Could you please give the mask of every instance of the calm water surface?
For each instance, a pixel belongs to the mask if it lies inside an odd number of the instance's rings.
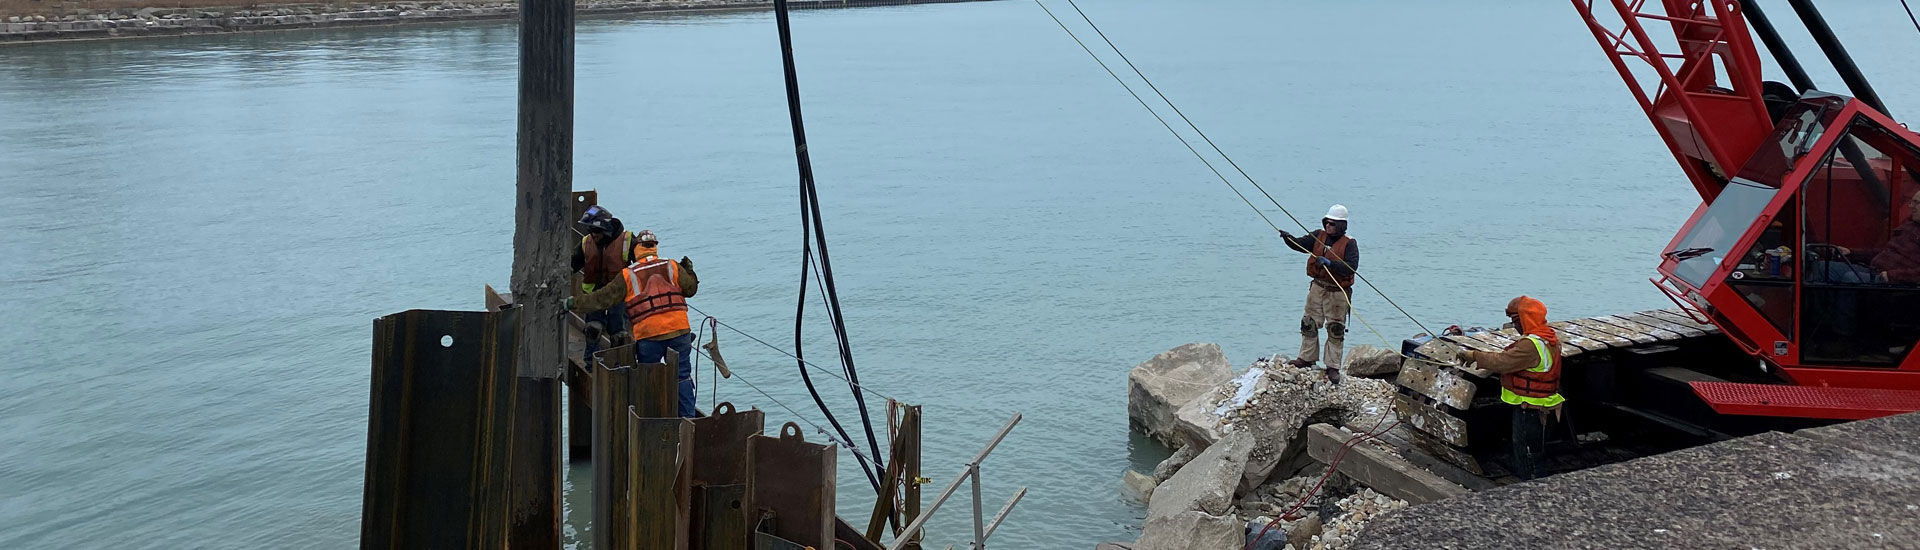
[[[482,285],[507,286],[513,201],[516,27],[503,23],[18,46],[0,52],[0,548],[340,548],[358,537],[372,318],[409,308],[478,309]],[[1296,345],[1302,262],[1029,2],[992,2],[795,14],[795,40],[815,166],[855,351],[871,388],[927,407],[927,472],[941,485],[1012,412],[1027,416],[985,467],[990,507],[1022,485],[1033,490],[996,540],[1007,548],[1086,549],[1098,540],[1132,538],[1143,510],[1119,496],[1120,472],[1152,463],[1162,451],[1129,435],[1125,413],[1125,370],[1155,353],[1189,341],[1219,341],[1236,365]],[[1572,10],[1565,3],[1091,0],[1084,5],[1157,83],[1291,209],[1310,220],[1335,201],[1349,205],[1371,279],[1429,326],[1496,322],[1505,300],[1522,291],[1544,299],[1559,318],[1658,307],[1666,302],[1646,282],[1661,248],[1698,201]],[[579,25],[576,179],[636,227],[661,233],[667,254],[696,257],[704,283],[696,306],[789,347],[798,264],[797,195],[774,27],[768,13],[586,20]],[[1920,114],[1920,40],[1892,2],[1830,4],[1828,15],[1898,116]],[[819,421],[790,362],[731,333],[723,337],[736,370],[797,410],[797,416],[732,380],[718,385],[721,398],[768,408],[770,422]],[[1419,330],[1376,296],[1361,295],[1356,312],[1389,340]],[[842,514],[865,518],[865,481],[842,453]],[[965,541],[964,504],[936,518],[935,542]],[[585,494],[569,495],[570,540],[584,540]],[[1823,66],[1803,32],[1791,32],[1807,63]],[[814,324],[809,349],[830,350],[825,323]],[[826,386],[844,418],[852,414],[845,389]],[[1351,343],[1381,343],[1360,326]]]

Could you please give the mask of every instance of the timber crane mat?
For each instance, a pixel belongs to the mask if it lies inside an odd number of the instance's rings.
[[[1718,359],[1739,351],[1713,326],[1696,321],[1675,308],[1548,323],[1562,337],[1565,407],[1561,421],[1550,430],[1545,472],[1554,473],[1581,469],[1771,429],[1781,420],[1716,415],[1692,398],[1692,382],[1755,381],[1768,375],[1750,362],[1731,367]],[[1389,440],[1413,461],[1467,487],[1478,489],[1516,481],[1504,466],[1510,422],[1507,406],[1499,400],[1499,376],[1481,369],[1459,365],[1455,354],[1461,349],[1498,353],[1519,336],[1510,328],[1406,342],[1406,356],[1396,382],[1395,413],[1412,428]]]

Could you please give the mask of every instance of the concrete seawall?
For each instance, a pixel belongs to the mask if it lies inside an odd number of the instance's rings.
[[[518,2],[398,2],[342,6],[315,4],[283,4],[245,8],[153,8],[98,10],[74,9],[60,16],[10,16],[0,23],[0,45],[67,40],[90,40],[321,28],[357,27],[511,19],[519,16]],[[583,17],[649,12],[680,12],[772,9],[772,0],[591,0],[577,3],[577,15]],[[794,0],[789,5],[794,9],[843,8],[976,1],[983,0]]]

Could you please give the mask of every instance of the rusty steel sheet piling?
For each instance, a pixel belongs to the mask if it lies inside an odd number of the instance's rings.
[[[628,443],[632,457],[628,470],[629,487],[625,497],[633,514],[633,544],[628,547],[637,549],[684,550],[688,549],[692,474],[695,427],[690,420],[679,418],[644,418],[630,415]]]
[[[694,486],[694,514],[691,521],[694,531],[690,546],[691,550],[744,550],[748,548],[750,527],[747,512],[753,508],[749,502],[750,484],[739,484]],[[694,437],[699,438],[698,427]]]
[[[720,402],[707,417],[693,419],[695,443],[693,450],[693,483],[696,488],[691,524],[695,526],[690,547],[694,550],[744,550],[749,542],[747,535],[749,529],[747,511],[752,509],[750,490],[752,482],[752,436],[764,434],[765,413],[757,409],[739,411],[729,402]]]
[[[594,373],[592,405],[593,421],[593,519],[595,548],[631,548],[634,540],[633,511],[625,495],[631,488],[629,465],[635,458],[628,443],[630,414],[648,418],[670,418],[677,414],[677,378],[672,356],[667,364],[637,364],[632,344],[603,351],[595,356],[602,367]]]
[[[777,437],[751,435],[754,473],[752,501],[756,509],[751,520],[757,526],[763,514],[771,513],[770,528],[761,529],[779,538],[816,548],[834,548],[836,448],[831,445],[806,443],[798,424],[786,423]]]
[[[694,483],[704,485],[727,485],[748,483],[751,474],[750,449],[752,435],[764,434],[765,413],[755,408],[738,412],[730,402],[717,404],[709,416],[694,419],[696,444],[694,448]]]
[[[360,543],[362,548],[502,548],[507,544],[509,458],[516,390],[514,364],[518,310],[479,312],[412,310],[375,319],[366,469]]]

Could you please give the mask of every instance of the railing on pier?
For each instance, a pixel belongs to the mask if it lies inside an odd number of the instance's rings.
[[[981,464],[1022,418],[1022,414],[1016,413],[971,461],[965,465],[959,475],[944,488],[921,516],[904,529],[886,550],[900,550],[915,541],[915,537],[925,526],[926,522],[958,488],[962,482],[971,482],[973,524],[974,537],[968,548],[984,549],[988,539],[1028,491],[1025,487],[1020,488],[993,517],[990,522],[984,520],[980,484]]]

